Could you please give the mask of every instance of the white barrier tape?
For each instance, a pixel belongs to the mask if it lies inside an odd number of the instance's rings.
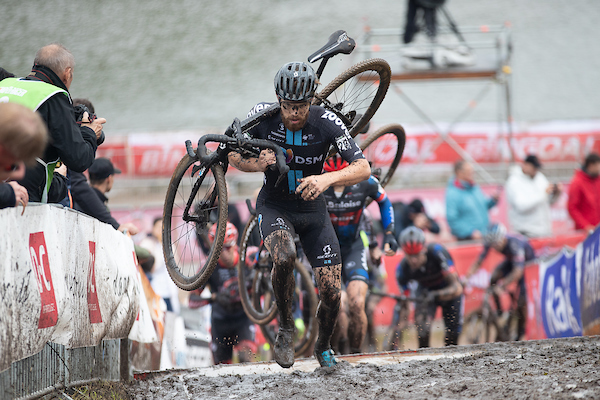
[[[0,209],[0,371],[9,367],[11,363],[39,352],[48,340],[64,345],[68,348],[97,345],[102,339],[128,338],[142,342],[152,342],[157,340],[143,292],[136,266],[133,241],[110,226],[80,213],[54,206],[30,204],[22,217],[18,208]]]

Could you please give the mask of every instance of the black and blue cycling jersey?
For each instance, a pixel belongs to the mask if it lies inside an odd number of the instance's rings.
[[[294,194],[299,184],[298,180],[308,176],[321,174],[324,162],[331,146],[335,148],[342,158],[349,163],[365,157],[350,135],[346,126],[336,114],[319,106],[311,106],[307,122],[301,130],[293,132],[285,128],[279,112],[263,121],[247,133],[253,138],[265,139],[279,144],[286,155],[286,162],[290,169],[287,176],[279,186],[275,187],[279,172],[268,169],[265,173],[265,180],[262,191],[271,201],[283,203],[291,199],[298,199],[299,195]],[[272,105],[269,103],[258,103],[250,112],[248,117]]]
[[[526,262],[533,260],[535,257],[534,251],[527,238],[521,235],[515,234],[507,234],[506,237],[507,241],[505,247],[500,253],[505,256],[505,260],[511,265],[511,271],[513,267],[524,268]],[[487,256],[491,246],[489,245],[485,245],[482,252],[479,256],[478,261],[481,263]]]

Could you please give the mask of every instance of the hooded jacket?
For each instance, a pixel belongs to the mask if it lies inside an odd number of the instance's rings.
[[[459,239],[467,239],[471,237],[473,231],[477,230],[484,234],[489,222],[488,210],[494,206],[496,202],[493,198],[489,198],[483,193],[478,185],[462,181],[458,181],[454,176],[448,181],[446,193],[446,218],[452,234]]]
[[[509,177],[505,186],[508,205],[508,217],[510,225],[512,231],[520,233],[530,237],[550,236],[552,233],[552,225],[550,208],[550,204],[555,200],[554,196],[549,195],[546,191],[549,185],[549,181],[539,170],[533,178],[523,173],[521,166],[518,165],[511,168]]]
[[[582,170],[577,170],[570,184],[568,196],[567,210],[574,221],[576,229],[584,229],[589,226],[597,226],[600,222],[600,177],[592,177]]]

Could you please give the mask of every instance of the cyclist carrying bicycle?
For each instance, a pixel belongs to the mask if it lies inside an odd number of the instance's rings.
[[[494,288],[493,296],[499,315],[502,311],[499,295],[513,282],[517,282],[518,288],[517,298],[518,334],[517,341],[524,335],[527,316],[527,304],[524,271],[525,264],[535,258],[535,253],[527,238],[518,234],[508,234],[505,226],[500,223],[491,223],[484,237],[484,247],[482,252],[476,261],[470,268],[465,277],[466,281],[478,270],[489,253],[490,247],[503,255],[506,258],[493,270],[490,280],[490,286]]]
[[[275,154],[270,150],[263,150],[258,157],[244,157],[238,153],[229,153],[229,162],[239,170],[247,172],[265,172],[265,181],[256,202],[261,235],[274,263],[272,278],[275,297],[280,316],[280,326],[274,347],[274,358],[281,367],[288,368],[294,364],[294,350],[293,346],[294,322],[292,311],[294,284],[293,273],[296,255],[293,235],[298,234],[303,248],[313,269],[320,296],[320,302],[317,314],[319,322],[319,332],[314,352],[321,366],[331,367],[336,364],[331,348],[330,342],[340,306],[341,286],[341,262],[340,249],[333,226],[327,214],[326,202],[322,194],[329,186],[351,185],[367,179],[370,174],[369,164],[350,135],[347,128],[335,113],[310,104],[316,88],[316,76],[312,67],[302,62],[293,62],[284,65],[275,75],[275,91],[281,107],[280,112],[264,120],[248,132],[250,137],[269,140],[278,144],[285,150],[290,171],[280,185],[276,185],[279,174],[268,167],[275,163]],[[334,147],[350,165],[343,170],[321,174],[330,146]],[[258,103],[250,113],[254,113],[268,107],[268,103]]]
[[[417,299],[415,306],[415,323],[418,335],[419,347],[428,347],[429,343],[431,324],[438,306],[442,308],[442,312],[445,328],[445,345],[457,345],[459,336],[461,332],[463,319],[462,295],[463,289],[458,277],[454,263],[449,253],[442,245],[435,243],[425,245],[425,236],[423,230],[413,226],[402,230],[400,237],[400,245],[405,255],[397,267],[396,276],[399,287],[408,295],[408,285],[410,281],[415,281],[418,285],[414,294]]]
[[[372,174],[368,179],[350,186],[331,186],[324,193],[327,204],[328,211],[340,244],[343,267],[343,280],[346,286],[346,292],[348,313],[348,339],[350,353],[359,353],[366,333],[367,325],[367,316],[365,310],[365,304],[369,283],[369,272],[367,262],[367,253],[370,244],[361,237],[359,227],[368,197],[378,202],[385,234],[384,239],[384,253],[389,256],[394,255],[398,248],[398,244],[394,235],[394,221],[392,205],[380,183]],[[339,156],[335,154],[324,163],[324,171],[329,172],[340,171],[347,167],[348,163]]]

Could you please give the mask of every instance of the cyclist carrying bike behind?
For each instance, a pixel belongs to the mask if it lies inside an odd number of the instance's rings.
[[[513,282],[517,282],[518,290],[517,306],[518,326],[518,336],[517,341],[521,339],[525,332],[525,327],[527,316],[527,304],[524,271],[525,264],[535,258],[535,253],[527,238],[518,234],[507,234],[507,229],[502,223],[492,223],[484,236],[484,247],[482,252],[476,261],[470,268],[465,276],[465,282],[478,270],[489,253],[490,247],[503,255],[506,258],[493,270],[490,280],[490,286],[494,288],[493,296],[499,315],[502,311],[499,295]]]
[[[256,353],[257,347],[255,342],[254,325],[246,315],[241,302],[240,291],[236,265],[239,260],[239,249],[237,244],[238,230],[231,222],[227,222],[225,236],[221,254],[217,263],[217,267],[209,279],[207,283],[211,291],[211,297],[208,301],[212,304],[211,315],[211,348],[214,364],[232,364],[234,345],[238,351],[239,362],[249,362],[251,355]],[[205,305],[206,300],[200,296],[205,287],[201,287],[190,293],[189,307],[193,309]],[[208,232],[208,240],[214,243],[217,224],[214,224]]]
[[[403,230],[400,235],[400,245],[405,255],[397,267],[396,276],[399,287],[408,295],[408,285],[410,281],[415,281],[418,285],[413,295],[418,299],[415,304],[415,323],[417,330],[419,347],[428,347],[429,343],[431,324],[438,306],[442,308],[442,312],[445,328],[445,345],[457,345],[459,336],[461,332],[463,319],[462,295],[463,289],[458,277],[454,263],[449,253],[442,245],[435,243],[425,245],[425,236],[423,230],[413,226]]]
[[[394,233],[394,221],[392,205],[380,183],[372,174],[368,179],[350,186],[337,185],[329,187],[324,193],[329,213],[340,244],[343,267],[343,280],[346,285],[346,296],[341,297],[347,302],[348,315],[347,332],[350,353],[360,353],[362,344],[367,331],[367,316],[365,310],[365,304],[369,283],[369,271],[367,263],[367,253],[369,249],[369,241],[361,236],[359,227],[368,197],[377,201],[380,209],[382,222],[384,229],[384,253],[390,257],[396,253],[398,246]],[[349,166],[337,153],[324,163],[324,172],[340,171]],[[347,307],[343,303],[342,310]],[[341,310],[340,317],[345,312]],[[340,350],[344,347],[340,343]]]
[[[319,333],[315,346],[314,353],[321,366],[331,367],[336,364],[331,348],[330,342],[340,306],[341,286],[341,261],[339,244],[336,238],[335,231],[327,214],[326,202],[322,194],[329,186],[351,185],[367,179],[370,174],[369,164],[352,138],[343,122],[332,112],[310,104],[316,88],[316,73],[307,63],[293,62],[284,65],[275,76],[275,91],[281,108],[280,112],[258,124],[248,132],[250,137],[269,140],[279,144],[285,151],[290,172],[277,187],[278,172],[272,170],[268,167],[275,163],[275,154],[270,150],[263,150],[258,157],[245,157],[233,152],[229,154],[229,162],[239,170],[247,172],[265,172],[265,180],[256,202],[261,235],[274,263],[272,278],[274,293],[280,317],[280,325],[274,348],[274,358],[281,367],[288,368],[294,364],[294,350],[293,346],[294,324],[292,313],[293,292],[295,287],[293,273],[296,254],[293,235],[298,234],[303,248],[313,269],[320,296],[317,317],[319,321]],[[350,165],[343,170],[322,174],[322,167],[331,145]],[[270,106],[264,102],[255,106],[250,115]]]

